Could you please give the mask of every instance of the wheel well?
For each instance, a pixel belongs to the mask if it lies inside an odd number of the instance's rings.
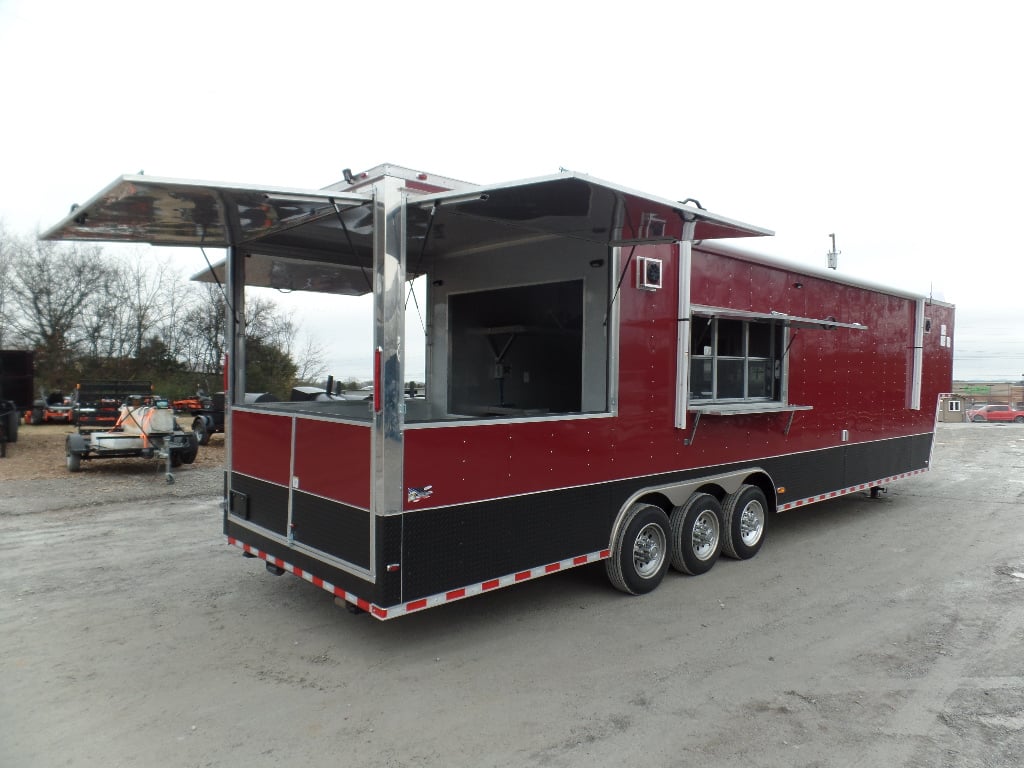
[[[755,473],[746,478],[744,483],[758,487],[763,493],[770,506],[770,511],[774,512],[777,511],[777,498],[775,486],[767,475],[763,473]]]
[[[666,494],[654,491],[652,491],[635,499],[632,503],[641,503],[652,504],[661,508],[668,514],[670,514],[675,505],[673,502]],[[727,492],[722,486],[712,482],[709,482],[691,490],[687,497],[697,493],[706,493],[713,496],[720,502],[726,497]]]
[[[751,468],[750,475],[735,471],[701,480],[679,483],[645,490],[639,495],[631,498],[620,508],[615,517],[612,526],[610,541],[614,540],[622,518],[629,506],[636,503],[651,504],[657,506],[670,515],[675,504],[672,500],[673,495],[680,505],[694,493],[707,493],[715,497],[720,503],[724,503],[729,488],[735,489],[741,484],[755,485],[763,492],[771,512],[777,511],[777,497],[775,486],[770,477],[763,469]]]
[[[670,513],[673,508],[672,502],[662,493],[652,492],[635,499],[633,503],[638,503],[651,504],[659,507],[664,510],[666,514]]]

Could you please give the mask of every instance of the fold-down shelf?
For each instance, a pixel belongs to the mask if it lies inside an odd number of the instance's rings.
[[[765,413],[786,413],[790,414],[784,434],[788,436],[793,420],[796,411],[805,411],[812,410],[814,406],[786,404],[775,402],[761,402],[751,403],[723,403],[700,405],[690,405],[687,409],[695,414],[693,428],[689,438],[684,440],[684,445],[690,446],[693,442],[702,416],[720,416],[753,415]]]

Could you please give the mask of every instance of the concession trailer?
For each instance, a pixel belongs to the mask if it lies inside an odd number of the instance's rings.
[[[721,553],[744,560],[759,552],[774,513],[854,492],[871,492],[929,468],[939,393],[951,390],[954,309],[950,304],[741,250],[728,241],[773,233],[708,212],[694,200],[675,202],[575,173],[482,186],[384,164],[317,191],[124,175],[45,234],[43,238],[147,242],[155,245],[224,248],[226,256],[201,277],[223,283],[228,301],[227,440],[223,529],[229,541],[276,573],[290,572],[382,620],[602,560],[613,585],[628,594],[649,593],[671,567],[690,575],[708,571]],[[360,301],[373,335],[364,345],[374,384],[364,398],[246,403],[244,297],[253,286],[334,294],[339,339],[349,333],[340,310],[345,301]],[[409,360],[422,358],[424,388],[407,386]]]

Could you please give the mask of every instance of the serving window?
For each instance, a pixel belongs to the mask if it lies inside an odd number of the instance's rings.
[[[693,315],[690,348],[689,400],[693,403],[726,402],[754,402],[781,401],[783,388],[784,327],[780,321],[768,319],[746,319],[724,318]]]
[[[583,280],[495,289],[454,295],[449,298],[450,339],[449,410],[470,415],[536,415],[582,411],[583,316]]]

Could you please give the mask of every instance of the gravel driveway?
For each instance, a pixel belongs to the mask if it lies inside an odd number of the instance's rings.
[[[223,541],[220,516],[221,471],[213,464],[183,470],[172,487],[152,470],[97,470],[25,481],[4,476],[0,518],[0,765],[7,766],[438,766],[866,766],[1018,767],[1024,747],[1024,427],[948,423],[939,428],[932,472],[895,484],[877,501],[860,494],[784,513],[773,522],[762,553],[748,562],[721,560],[709,574],[695,578],[671,574],[657,591],[643,598],[626,597],[607,586],[601,563],[384,623],[337,609],[328,594],[292,576],[274,577]]]

